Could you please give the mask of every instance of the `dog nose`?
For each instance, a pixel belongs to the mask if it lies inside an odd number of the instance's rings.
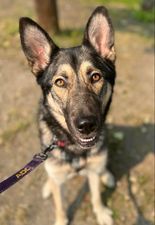
[[[94,131],[97,127],[97,120],[95,116],[88,116],[90,117],[85,117],[79,118],[76,122],[76,127],[77,127],[79,132],[83,134],[89,134]]]

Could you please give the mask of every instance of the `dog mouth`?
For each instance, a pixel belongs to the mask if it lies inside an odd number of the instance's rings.
[[[78,138],[78,140],[77,141],[81,148],[90,148],[94,146],[96,144],[97,140],[97,136],[96,135],[88,138]]]
[[[100,117],[96,115],[92,114],[93,115],[82,116],[78,116],[69,120],[68,121],[68,127],[74,141],[79,147],[81,149],[89,150],[90,148],[94,147],[98,140],[98,136],[100,132],[101,128]]]

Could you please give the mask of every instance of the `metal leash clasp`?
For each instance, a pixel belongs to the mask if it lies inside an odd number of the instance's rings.
[[[35,159],[45,161],[49,156],[50,152],[54,150],[56,148],[64,148],[65,144],[65,142],[63,141],[52,141],[54,142],[47,147],[40,153],[34,155],[34,157]]]
[[[34,159],[45,161],[49,156],[49,154],[53,149],[57,147],[57,145],[53,143],[51,144],[47,147],[41,152],[37,154],[34,155]]]

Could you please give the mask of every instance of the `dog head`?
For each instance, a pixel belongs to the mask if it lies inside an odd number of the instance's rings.
[[[84,34],[82,45],[75,47],[64,49],[58,47],[44,30],[37,24],[29,18],[20,18],[20,34],[22,47],[32,71],[41,87],[43,91],[44,101],[50,112],[64,129],[66,129],[69,134],[71,134],[75,142],[82,148],[90,148],[96,143],[101,131],[107,110],[108,110],[110,104],[115,78],[115,69],[114,64],[115,60],[114,35],[112,24],[107,11],[104,7],[98,7],[92,14],[88,21]]]

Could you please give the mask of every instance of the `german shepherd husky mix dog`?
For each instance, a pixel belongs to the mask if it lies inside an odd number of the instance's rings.
[[[115,81],[115,64],[114,33],[111,21],[106,8],[101,6],[96,8],[90,17],[86,26],[82,43],[80,46],[68,48],[59,48],[42,28],[29,18],[20,18],[20,30],[21,44],[32,71],[36,79],[42,90],[43,95],[40,102],[39,117],[39,122],[40,136],[42,149],[48,146],[53,139],[64,140],[67,144],[64,149],[56,149],[51,153],[51,157],[46,161],[45,166],[48,175],[48,179],[43,188],[43,197],[46,198],[53,194],[56,210],[56,220],[55,225],[65,225],[69,223],[63,205],[63,200],[62,191],[64,182],[76,174],[87,176],[90,189],[93,208],[95,214],[99,225],[113,225],[112,212],[102,204],[100,193],[100,180],[107,186],[110,187],[114,186],[114,179],[111,173],[106,169],[107,161],[107,152],[105,140],[106,134],[104,122],[112,99],[113,89]]]

